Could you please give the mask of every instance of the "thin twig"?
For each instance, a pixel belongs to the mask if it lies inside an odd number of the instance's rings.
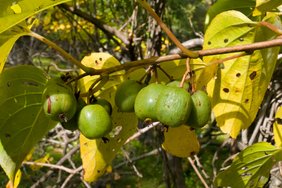
[[[159,122],[154,122],[150,124],[149,125],[142,129],[139,129],[138,132],[137,132],[130,137],[128,138],[124,144],[124,145],[137,138],[146,132],[150,130],[160,124]]]
[[[205,188],[209,188],[209,186],[207,184],[199,171],[196,166],[193,159],[190,157],[188,157],[188,159],[195,172],[201,181]]]
[[[134,166],[133,160],[131,160],[127,152],[122,148],[121,147],[123,154],[128,161],[131,165],[135,172],[138,177],[142,178],[143,176],[139,171],[135,165]]]
[[[45,163],[36,162],[28,161],[24,161],[23,164],[28,165],[34,165],[38,166],[47,167],[54,169],[62,170],[66,172],[71,174],[75,174],[79,172],[78,171],[77,169],[71,169],[60,165]]]

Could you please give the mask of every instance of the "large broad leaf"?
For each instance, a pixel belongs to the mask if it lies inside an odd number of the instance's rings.
[[[275,11],[275,7],[276,8],[282,4],[282,1],[280,0],[256,0],[256,6],[253,12],[253,15],[256,16],[263,14],[266,12],[271,11]]]
[[[269,48],[255,51],[250,55],[246,55],[242,57],[230,60],[221,65],[208,85],[207,90],[212,99],[213,112],[214,112],[218,125],[223,132],[230,134],[230,136],[234,138],[239,134],[240,130],[248,128],[254,119],[261,103],[275,67],[277,56],[279,51],[279,47],[274,48]],[[240,45],[253,43],[255,42],[268,40],[274,38],[276,34],[264,27],[258,27],[242,13],[235,11],[228,11],[218,15],[212,22],[207,30],[205,37],[204,49],[215,48],[219,47]],[[233,54],[228,54],[204,57],[203,61],[208,63],[234,55],[239,53],[231,53]],[[273,14],[269,14],[264,20],[269,22],[281,28],[281,23],[278,17]]]
[[[4,70],[0,77],[0,164],[12,182],[13,182],[16,173],[25,157],[36,143],[56,124],[52,122],[47,118],[42,110],[42,106],[41,102],[42,98],[42,94],[47,78],[43,71],[33,66],[18,66]]]
[[[277,148],[266,142],[260,142],[262,143],[257,143],[247,148],[240,153],[234,160],[231,165],[228,169],[223,171],[218,174],[215,180],[215,186],[217,187],[248,188],[252,188],[257,187],[255,188],[263,187],[268,180],[271,168],[279,161],[282,159],[282,148]]]
[[[27,18],[39,12],[48,8],[65,2],[70,1],[71,0],[39,0],[41,1],[35,0],[22,0],[18,1],[12,0],[0,0],[0,33],[1,33],[19,23],[23,21]]]
[[[182,125],[178,127],[169,127],[164,133],[164,141],[162,144],[163,149],[170,154],[179,157],[186,158],[198,153],[200,149],[200,145],[195,132],[192,128],[186,125]]]
[[[105,143],[102,139],[95,139],[91,140],[86,138],[82,135],[80,135],[80,142],[81,156],[83,164],[84,174],[84,179],[89,182],[95,181],[104,174],[107,168],[111,163],[114,158],[121,147],[127,139],[131,135],[136,131],[137,119],[134,113],[126,113],[118,112],[117,108],[114,104],[115,91],[117,87],[124,79],[124,71],[120,71],[113,74],[109,75],[108,81],[103,85],[99,89],[95,94],[96,97],[101,97],[108,100],[113,106],[113,111],[111,116],[113,125],[113,130],[110,134],[105,137],[109,139],[109,141]],[[119,61],[114,58],[114,57],[107,53],[92,53],[92,54],[83,58],[82,62],[85,66],[92,67],[96,69],[101,69],[110,67],[120,65]],[[87,76],[80,80],[81,95],[86,95],[90,86],[98,79],[98,76]],[[129,75],[126,76],[130,77]]]
[[[0,72],[0,74],[3,69],[7,58],[13,46],[17,39],[24,35],[26,35],[29,31],[28,27],[26,26],[25,22],[23,22],[19,24],[0,34]]]
[[[225,11],[232,10],[236,10],[241,12],[247,16],[249,16],[248,17],[252,15],[252,11],[251,7],[255,7],[255,0],[219,0],[211,6],[208,11],[206,16],[205,25],[208,26],[215,16]]]

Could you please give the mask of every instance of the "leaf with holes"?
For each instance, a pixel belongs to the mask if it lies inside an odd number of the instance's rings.
[[[273,130],[275,145],[279,147],[282,147],[282,106],[279,106],[277,110],[275,116],[275,121],[273,125]]]
[[[71,1],[69,0],[40,0],[42,1],[34,0],[22,0],[18,1],[12,0],[3,0],[1,1],[0,12],[0,33],[1,33],[7,30],[23,21],[27,18],[41,11],[56,5],[66,2]]]
[[[263,187],[268,180],[271,168],[279,161],[281,160],[282,156],[282,148],[277,148],[266,142],[260,142],[248,147],[244,150],[240,152],[238,156],[234,160],[229,168],[219,173],[215,179],[214,183],[216,187],[224,187],[241,188],[243,187],[250,188],[257,187],[255,188]]]
[[[213,77],[207,86],[208,93],[212,99],[212,103],[213,111],[219,126],[223,132],[227,133],[234,138],[239,134],[240,130],[248,128],[255,118],[260,105],[266,91],[276,64],[277,56],[279,51],[279,47],[256,50],[248,56],[242,52],[221,55],[209,56],[203,58],[204,62],[207,62],[207,68],[209,64],[213,65],[217,61],[221,59],[243,55],[243,56],[226,61],[218,66],[218,68]],[[240,12],[234,11],[228,11],[218,15],[212,22],[207,30],[205,37],[204,49],[249,44],[256,42],[269,40],[277,36],[276,34],[264,27],[259,27]],[[264,20],[273,24],[281,28],[281,23],[278,17],[273,14],[269,14]]]
[[[29,30],[26,24],[23,22],[0,34],[0,53],[1,51],[0,58],[0,74],[3,69],[7,58],[14,44],[21,36],[26,35],[28,34]]]
[[[258,16],[263,14],[267,12],[276,11],[278,10],[274,10],[279,6],[282,5],[282,1],[280,0],[256,0],[256,4],[255,8],[253,12],[253,16]]]
[[[95,181],[106,172],[107,167],[110,166],[112,161],[121,147],[128,138],[136,131],[137,119],[134,113],[122,113],[117,111],[117,107],[114,105],[114,98],[116,90],[116,86],[121,83],[124,79],[124,71],[120,71],[110,75],[107,81],[103,85],[95,94],[95,96],[103,98],[107,100],[112,104],[113,108],[112,115],[111,115],[113,126],[113,131],[106,136],[108,141],[101,139],[93,139],[93,140],[85,138],[81,133],[80,138],[80,144],[81,156],[83,165],[84,173],[84,180],[90,182]],[[105,53],[93,53],[89,56],[87,56],[81,61],[84,65],[98,69],[107,68],[115,66],[121,64],[114,57],[109,54]],[[97,80],[98,76],[89,76],[82,78],[80,82],[81,94],[85,96],[87,95],[87,92],[90,86]]]
[[[101,81],[98,80],[99,76],[98,75],[90,76],[86,76],[81,79],[80,80],[79,84],[82,96],[87,96],[88,91],[92,84],[96,82],[99,82],[95,85],[99,87],[93,88],[97,90],[95,93],[98,95],[103,91],[116,86],[120,84],[124,79],[123,74],[124,76],[124,71],[119,71],[112,74],[110,74],[108,78],[104,78],[103,77]],[[89,67],[96,69],[103,69],[120,65],[120,62],[115,58],[111,55],[107,53],[92,53],[88,56],[86,56],[82,59],[81,63],[86,66]],[[80,74],[82,74],[85,72],[82,70],[80,70]]]
[[[47,80],[46,76],[42,70],[32,66],[23,65],[4,70],[0,77],[0,152],[0,164],[11,181],[14,182],[15,173],[16,173],[25,157],[36,143],[55,125],[55,122],[51,122],[45,115],[43,111],[41,102],[42,98],[42,92]]]

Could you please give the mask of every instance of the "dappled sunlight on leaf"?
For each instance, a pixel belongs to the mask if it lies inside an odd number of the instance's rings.
[[[279,48],[270,48],[268,49],[254,51],[251,55],[247,55],[234,59],[229,60],[224,63],[219,65],[216,73],[208,85],[207,90],[212,99],[213,112],[214,112],[218,125],[223,132],[227,133],[235,139],[241,130],[248,128],[256,116],[258,110],[268,86],[275,66]],[[204,48],[206,49],[218,47],[231,46],[242,44],[249,44],[255,42],[271,39],[276,36],[274,33],[264,28],[255,27],[254,23],[242,14],[234,11],[229,11],[216,16],[207,31],[205,38]],[[233,54],[218,55],[214,56],[204,57],[204,61],[207,63],[228,57],[239,53],[231,53]],[[276,21],[278,17],[274,15],[270,15],[267,19],[273,23],[279,23]],[[226,17],[228,17],[229,21],[226,21]]]

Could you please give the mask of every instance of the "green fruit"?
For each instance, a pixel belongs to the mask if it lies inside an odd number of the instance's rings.
[[[78,129],[78,120],[80,112],[85,105],[86,107],[86,102],[81,98],[79,98],[77,102],[77,109],[75,114],[74,117],[67,122],[61,122],[61,124],[64,128],[69,130],[74,131]]]
[[[158,120],[157,119],[156,110],[156,104],[159,96],[162,91],[162,90],[166,88],[166,86],[159,84],[153,83],[141,89],[140,91],[137,95],[135,101],[134,107],[135,113],[139,119],[144,120],[147,118],[149,118],[154,121]]]
[[[120,85],[117,89],[115,97],[115,103],[118,108],[119,111],[124,112],[133,112],[134,110],[134,105],[135,99],[139,91],[142,89],[143,85],[142,85],[138,82],[134,80],[127,80],[120,84]]]
[[[175,87],[179,87],[181,82],[182,81],[177,80],[173,80],[175,81],[172,81],[166,84],[168,86]],[[184,81],[183,88],[187,90],[189,89],[189,83],[185,82]]]
[[[207,123],[210,118],[211,114],[211,104],[208,95],[203,91],[199,90],[192,94],[192,108],[190,116],[187,123],[190,126],[194,128],[198,128],[203,126]]]
[[[69,86],[65,85],[63,81],[59,79],[55,78],[48,81],[42,95],[43,105],[43,109],[46,115],[46,116],[55,121],[66,122],[70,120],[74,115],[76,111],[77,107],[77,102],[73,92]]]
[[[98,99],[92,104],[98,104],[104,107],[108,113],[110,116],[112,112],[112,107],[110,102],[105,99]]]
[[[100,105],[96,104],[91,104],[86,106],[84,106],[79,115],[78,122],[78,127],[80,131],[86,138],[91,139],[95,139],[100,138],[104,136],[109,133],[112,129],[112,123],[111,118],[107,111],[106,112],[105,108]]]
[[[166,87],[161,93],[156,104],[156,110],[157,118],[160,122],[164,124],[172,127],[176,127],[186,123],[189,117],[191,110],[192,102],[190,94],[184,89],[183,88],[173,87]]]

